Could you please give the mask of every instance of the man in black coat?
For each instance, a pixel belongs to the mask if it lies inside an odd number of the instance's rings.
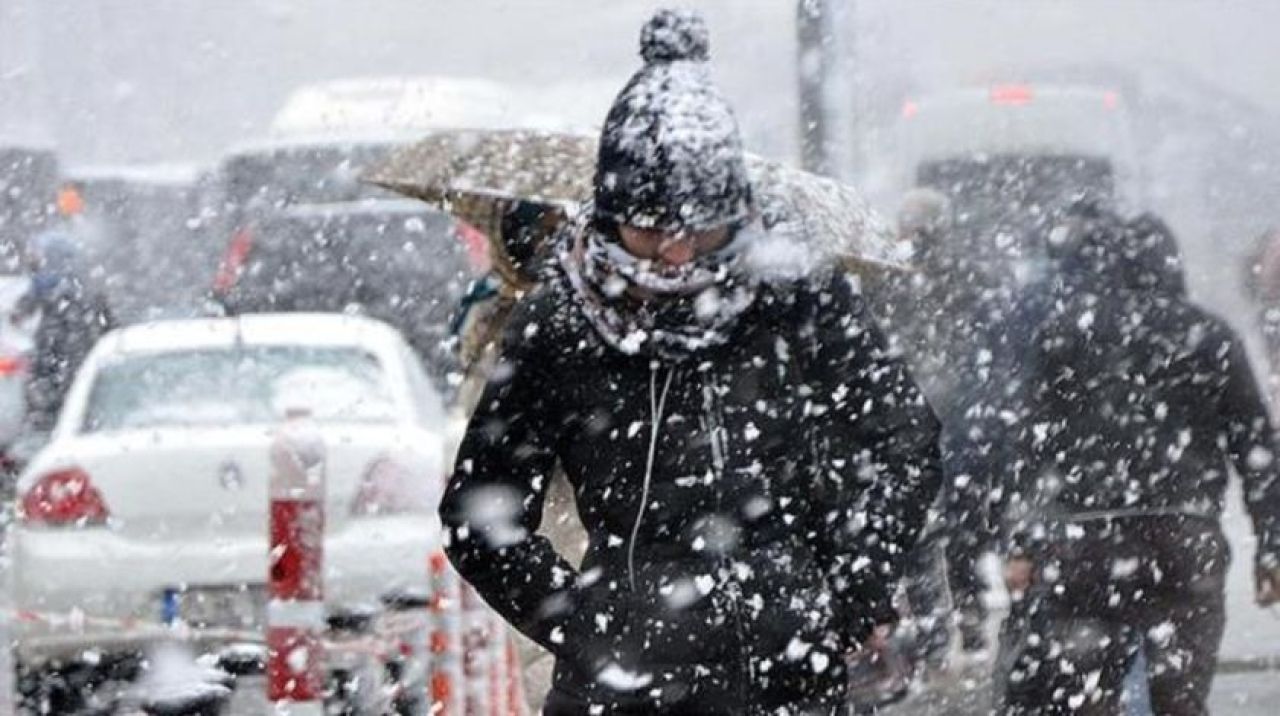
[[[1280,585],[1280,473],[1275,434],[1240,340],[1225,323],[1187,300],[1177,249],[1166,225],[1149,215],[1127,224],[1107,211],[1091,210],[1075,217],[1058,292],[1031,346],[1037,377],[1030,383],[1021,424],[1027,457],[1012,487],[1012,552],[1006,575],[1016,599],[1002,639],[1002,705],[1004,714],[1116,714],[1125,676],[1140,651],[1145,658],[1151,703],[1156,714],[1204,714],[1224,624],[1224,581],[1230,553],[1219,523],[1230,468],[1244,479],[1246,504],[1258,539],[1256,567],[1261,605],[1274,602]]]
[[[597,171],[595,200],[565,242],[560,271],[519,304],[509,324],[502,358],[471,419],[441,508],[452,562],[492,607],[558,658],[544,714],[670,714],[833,713],[844,705],[846,685],[844,661],[879,625],[894,621],[888,596],[938,485],[937,423],[900,363],[886,356],[880,336],[845,279],[783,285],[753,279],[743,258],[760,237],[735,120],[708,75],[706,29],[695,15],[663,10],[641,33],[645,65],[625,87],[606,120]],[[580,570],[574,569],[536,533],[551,472],[559,462],[570,482],[590,542]]]

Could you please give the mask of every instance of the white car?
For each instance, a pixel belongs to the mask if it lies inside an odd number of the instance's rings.
[[[18,518],[11,531],[12,591],[18,612],[18,655],[27,664],[91,649],[107,652],[141,646],[165,633],[161,622],[177,620],[197,629],[260,629],[268,562],[268,449],[286,411],[308,410],[327,447],[327,487],[324,552],[326,601],[331,608],[373,603],[392,590],[428,588],[428,555],[441,544],[436,507],[444,484],[444,414],[438,395],[405,342],[394,329],[373,320],[336,314],[262,314],[233,318],[154,322],[114,331],[97,345],[79,372],[49,443],[26,468],[18,482]]]

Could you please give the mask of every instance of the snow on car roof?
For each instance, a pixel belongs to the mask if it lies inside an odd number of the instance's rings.
[[[512,88],[491,80],[475,77],[421,76],[417,77],[377,77],[340,79],[303,86],[293,92],[273,119],[271,128],[274,133],[291,134],[300,132],[349,131],[375,127],[420,132],[427,130],[462,126],[493,129],[510,125],[513,115],[518,116],[524,104]]]
[[[407,145],[422,138],[423,132],[411,132],[370,130],[357,132],[310,132],[251,139],[232,144],[227,150],[223,161],[243,156],[261,155],[292,151],[304,151],[322,149],[349,149],[353,147]]]
[[[379,321],[366,317],[341,314],[309,313],[281,313],[277,314],[252,314],[230,318],[163,320],[134,325],[114,331],[104,339],[98,351],[103,354],[118,355],[202,348],[230,347],[237,344],[264,345],[355,346],[378,351],[391,350],[400,339],[396,330]]]
[[[194,184],[204,168],[194,164],[170,163],[153,164],[109,165],[81,165],[68,168],[65,173],[70,180],[77,181],[119,180],[136,183],[167,185]]]
[[[420,201],[411,199],[386,199],[379,198],[351,201],[292,205],[280,212],[283,216],[300,219],[321,218],[349,215],[400,215],[411,216],[431,214],[445,216],[446,214]]]

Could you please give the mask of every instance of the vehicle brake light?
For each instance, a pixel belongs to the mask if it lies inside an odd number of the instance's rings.
[[[4,356],[0,358],[0,378],[17,376],[26,372],[27,366],[27,361],[23,358],[19,356]]]
[[[489,270],[490,266],[489,248],[488,239],[485,233],[471,224],[458,220],[456,224],[456,232],[458,239],[462,241],[467,250],[469,263],[474,270],[482,272]]]
[[[911,100],[907,100],[903,104],[901,112],[903,119],[911,119],[917,115],[919,111],[919,106],[917,102]]]
[[[22,499],[21,507],[23,520],[28,523],[61,526],[101,525],[106,523],[109,513],[105,502],[100,493],[93,485],[88,473],[76,466],[47,473],[41,477]]]
[[[216,273],[213,284],[213,288],[216,293],[224,294],[234,288],[249,259],[249,255],[253,247],[253,235],[251,230],[246,227],[236,231],[231,240]]]
[[[372,463],[365,474],[352,504],[351,514],[355,516],[373,516],[405,513],[419,506],[421,500],[414,497],[414,476],[406,467],[388,458],[380,458]],[[426,485],[418,485],[419,490],[424,490]]]
[[[993,104],[1016,105],[1027,105],[1033,100],[1033,92],[1031,86],[1018,84],[998,85],[991,88],[990,100]]]
[[[1109,110],[1113,110],[1117,108],[1119,104],[1119,93],[1113,90],[1109,90],[1104,93],[1103,98],[1104,107]]]

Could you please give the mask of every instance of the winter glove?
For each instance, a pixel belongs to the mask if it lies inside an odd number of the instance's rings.
[[[1005,585],[1012,599],[1019,600],[1026,594],[1034,579],[1035,565],[1033,561],[1025,556],[1011,556],[1006,562],[1004,568],[1004,577]]]

